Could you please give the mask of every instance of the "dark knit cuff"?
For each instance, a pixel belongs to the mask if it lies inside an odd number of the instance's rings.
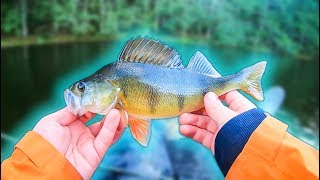
[[[230,168],[237,157],[241,152],[251,135],[266,117],[263,111],[257,108],[254,108],[239,115],[233,118],[226,123],[219,131],[215,141],[215,157],[218,165],[225,176],[226,176]]]

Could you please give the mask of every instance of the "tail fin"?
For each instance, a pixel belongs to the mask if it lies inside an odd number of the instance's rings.
[[[257,100],[261,101],[264,99],[263,94],[263,92],[261,86],[261,78],[265,70],[265,68],[267,63],[266,61],[262,61],[260,62],[255,64],[251,66],[246,68],[239,72],[244,78],[244,82],[242,82],[242,86],[241,89],[245,92],[249,94]]]

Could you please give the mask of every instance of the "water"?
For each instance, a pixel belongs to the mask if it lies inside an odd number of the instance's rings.
[[[76,81],[91,74],[103,66],[116,60],[126,40],[126,39],[114,42],[98,43],[78,43],[24,47],[1,49],[1,162],[10,155],[16,142],[44,116],[64,106],[63,90]],[[268,65],[262,83],[265,90],[271,89],[275,86],[280,87],[282,94],[270,92],[264,103],[258,103],[250,97],[259,107],[267,109],[273,105],[278,108],[272,108],[272,114],[289,125],[289,130],[292,134],[317,148],[319,147],[318,138],[319,122],[319,87],[318,80],[319,74],[318,61],[314,60],[308,61],[302,61],[298,59],[288,59],[281,57],[276,57],[269,54],[232,49],[210,48],[205,45],[194,44],[190,45],[170,41],[170,45],[176,48],[181,55],[185,66],[197,49],[203,52],[221,74],[225,75],[234,73],[261,60],[268,60]],[[113,146],[94,177],[133,177],[142,175],[136,168],[150,167],[148,173],[152,176],[171,178],[175,177],[186,178],[205,173],[209,174],[207,178],[221,179],[223,175],[219,171],[211,152],[203,148],[198,144],[186,138],[170,139],[161,134],[161,128],[165,122],[156,122],[153,126],[153,135],[158,133],[158,135],[152,136],[149,148],[144,149],[135,142],[127,130],[119,142]],[[139,167],[130,166],[134,164],[141,163]],[[274,99],[283,99],[284,101],[278,102]],[[119,154],[127,156],[124,160]],[[92,121],[96,121],[102,116],[99,116]],[[188,162],[194,162],[193,166],[188,164]],[[170,125],[177,130],[178,126]],[[163,156],[152,156],[159,153]],[[167,157],[161,161],[159,157]],[[191,156],[197,152],[198,156]],[[183,157],[191,157],[186,159]]]

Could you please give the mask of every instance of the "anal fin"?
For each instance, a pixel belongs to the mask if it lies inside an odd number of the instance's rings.
[[[151,130],[150,128],[151,122],[150,120],[146,120],[135,118],[129,118],[128,122],[129,124],[130,129],[133,136],[142,146],[147,146],[150,138]]]

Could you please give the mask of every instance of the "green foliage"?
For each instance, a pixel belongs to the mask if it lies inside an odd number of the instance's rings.
[[[1,2],[1,32],[5,33],[3,34],[14,35],[19,35],[21,30],[20,29],[19,24],[20,26],[20,16],[18,10],[15,6],[3,5]]]
[[[21,12],[22,3],[26,1],[1,1],[1,33],[3,37],[22,35],[22,17],[23,13],[27,14],[28,34],[39,35],[69,34],[74,35],[115,35],[139,29],[149,29],[150,31],[163,32],[170,35],[187,37],[191,36],[204,38],[213,45],[233,46],[243,48],[258,48],[267,49],[290,55],[298,56],[307,54],[312,57],[318,57],[319,41],[319,17],[318,1],[312,0],[308,1],[290,0],[277,1],[265,0],[258,1],[236,0],[227,1],[209,0],[99,0],[59,0],[27,1],[27,8],[26,12]]]

